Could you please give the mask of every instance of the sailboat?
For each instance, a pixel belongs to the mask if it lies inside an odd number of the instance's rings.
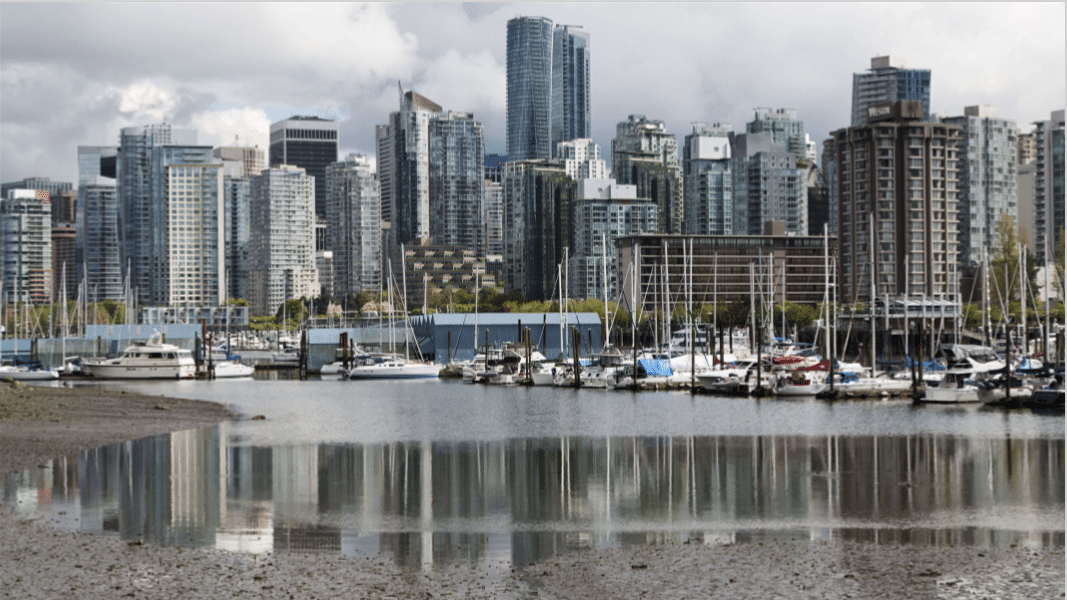
[[[4,365],[2,358],[2,346],[0,346],[0,380],[4,379],[8,379],[20,381],[35,380],[52,380],[60,378],[57,370],[35,369],[20,365]],[[3,298],[2,289],[2,282],[0,282],[0,298]]]
[[[348,372],[348,379],[406,379],[437,378],[441,368],[434,364],[411,361],[407,358],[391,357],[382,357],[366,364],[357,365]],[[410,321],[406,304],[406,262],[403,266],[405,285],[403,301],[406,328],[410,328]],[[392,290],[391,265],[390,268],[389,290],[390,296],[390,310],[392,310]],[[401,256],[404,257],[404,246],[401,245]],[[407,352],[407,344],[405,340],[405,355]],[[390,334],[391,341],[393,336]]]

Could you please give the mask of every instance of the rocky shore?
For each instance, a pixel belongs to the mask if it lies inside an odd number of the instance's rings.
[[[713,545],[698,543],[612,548],[570,553],[521,570],[505,565],[453,566],[427,571],[403,570],[385,556],[347,558],[335,555],[282,553],[263,556],[211,550],[162,547],[107,536],[59,530],[41,519],[21,517],[11,505],[0,506],[0,598],[306,598],[536,598],[540,599],[797,598],[1064,598],[1064,548],[1050,549],[881,545],[854,542],[790,540]],[[171,431],[209,426],[237,416],[218,404],[93,389],[43,388],[0,383],[0,475],[36,468],[45,460],[110,443]]]

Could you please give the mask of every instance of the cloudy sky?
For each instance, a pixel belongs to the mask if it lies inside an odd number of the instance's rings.
[[[756,107],[795,108],[814,141],[849,123],[852,74],[868,69],[873,55],[901,57],[909,67],[932,69],[932,111],[958,115],[968,105],[989,104],[1025,129],[1065,105],[1065,12],[1063,3],[843,4],[760,3],[372,4],[0,3],[0,180],[7,182],[34,175],[75,182],[77,145],[116,145],[120,127],[162,122],[199,130],[201,144],[267,146],[269,123],[294,114],[314,114],[341,119],[341,151],[373,154],[374,127],[398,106],[397,81],[449,109],[473,113],[485,126],[486,152],[505,152],[506,90],[505,34],[507,20],[520,15],[545,16],[560,24],[581,25],[591,36],[593,137],[609,155],[616,124],[632,113],[662,120],[681,139],[695,122],[724,122],[741,131]]]

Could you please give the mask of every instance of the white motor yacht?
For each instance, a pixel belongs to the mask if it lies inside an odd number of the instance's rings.
[[[1000,359],[990,347],[974,345],[943,344],[937,353],[944,358],[948,368],[943,372],[943,379],[937,386],[927,387],[924,402],[950,403],[979,402],[978,387],[975,377],[979,374],[1005,369],[1005,362]]]
[[[94,377],[102,379],[173,379],[194,378],[196,366],[191,351],[170,344],[162,343],[160,333],[154,333],[147,342],[134,344],[126,348],[120,357],[112,359],[87,360],[82,362],[82,369]]]

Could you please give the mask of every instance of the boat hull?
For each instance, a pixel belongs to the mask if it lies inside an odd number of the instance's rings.
[[[95,378],[102,379],[178,379],[193,378],[195,374],[195,365],[165,366],[134,366],[120,364],[116,365],[100,364],[83,364],[83,369]]]
[[[7,370],[0,370],[0,379],[9,379],[19,381],[27,381],[54,380],[59,378],[59,371],[49,370],[25,370],[21,369]]]
[[[822,392],[828,388],[828,385],[823,383],[816,383],[812,382],[804,385],[784,384],[777,385],[774,389],[774,395],[779,396],[814,396]]]
[[[434,365],[376,366],[364,366],[353,368],[348,374],[349,379],[408,379],[437,378],[441,367]]]

